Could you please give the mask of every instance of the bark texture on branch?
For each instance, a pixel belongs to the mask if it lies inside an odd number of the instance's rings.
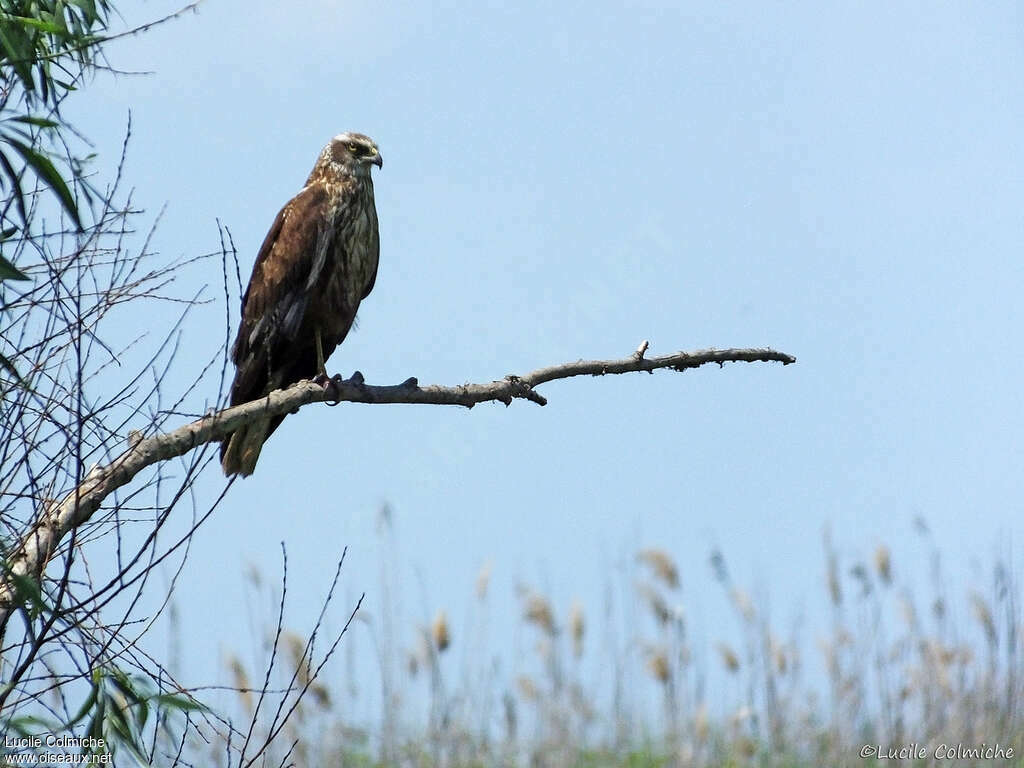
[[[308,380],[274,392],[261,399],[213,413],[170,432],[130,441],[130,446],[121,456],[104,466],[95,467],[78,486],[59,501],[45,504],[32,528],[11,551],[7,559],[8,570],[0,582],[0,639],[15,606],[16,581],[28,578],[38,583],[46,566],[68,533],[89,520],[105,499],[147,467],[184,454],[198,446],[219,441],[245,423],[261,417],[289,414],[308,404],[330,400],[366,403],[393,403],[472,406],[492,400],[510,405],[513,399],[525,399],[544,406],[548,401],[533,388],[549,381],[585,375],[595,376],[667,369],[682,371],[711,363],[742,362],[779,362],[787,365],[796,362],[796,357],[770,349],[714,349],[649,358],[644,357],[648,344],[644,341],[633,355],[625,359],[601,361],[578,361],[542,368],[523,375],[510,375],[501,380],[483,384],[419,386],[414,378],[397,385],[379,386],[365,384],[359,373],[344,381],[337,376],[327,388]]]

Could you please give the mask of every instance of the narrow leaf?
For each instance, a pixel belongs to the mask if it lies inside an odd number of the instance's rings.
[[[48,119],[30,116],[17,116],[9,119],[19,122],[46,128],[54,128],[59,127],[60,123]]]
[[[158,705],[168,709],[186,712],[193,711],[208,711],[207,707],[201,703],[184,696],[176,694],[161,694],[152,698]]]
[[[14,599],[17,604],[25,605],[30,603],[33,607],[32,613],[40,613],[51,614],[53,610],[46,601],[36,580],[25,574],[17,574],[8,570],[7,577],[14,587]]]
[[[41,733],[54,733],[54,724],[37,716],[26,715],[12,718],[2,723],[5,730],[13,732],[25,737],[29,737],[37,735]]]
[[[61,730],[69,730],[84,718],[93,708],[97,701],[100,688],[96,682],[93,682],[90,693],[77,714],[69,721],[61,727]]]
[[[19,270],[9,261],[0,254],[0,281],[5,280],[13,280],[24,281],[32,279]],[[9,229],[0,234],[0,239],[6,240],[13,232],[18,231],[15,229]]]
[[[0,47],[7,59],[7,63],[13,67],[20,78],[26,91],[30,92],[34,90],[30,60],[30,57],[25,55],[25,46],[21,45],[24,41],[23,31],[18,27],[0,23]]]
[[[10,180],[14,191],[16,203],[23,222],[27,228],[28,222],[27,212],[24,203],[24,196],[21,188],[20,179],[20,175],[14,168],[4,153],[0,150],[0,165]],[[4,140],[4,137],[0,137],[0,141]]]
[[[24,389],[29,390],[28,384],[20,375],[13,363],[4,355],[0,353],[0,368],[7,370],[14,379],[14,383]],[[0,399],[4,398],[8,390],[7,388],[0,390]]]
[[[81,229],[81,223],[77,207],[66,183],[49,158],[17,140],[7,137],[6,139],[21,155],[26,162],[51,189],[58,197],[77,226]]]
[[[89,22],[92,23],[99,20],[94,0],[70,0],[70,3],[80,8],[84,11]]]
[[[63,35],[64,31],[57,25],[52,22],[45,21],[40,19],[18,16],[6,16],[3,21],[17,23],[34,28],[49,34],[58,35]]]
[[[104,736],[103,725],[106,713],[106,705],[105,700],[101,698],[98,702],[93,716],[87,729],[86,736],[96,738],[101,738]]]

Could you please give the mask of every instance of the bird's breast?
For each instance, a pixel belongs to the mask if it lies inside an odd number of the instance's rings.
[[[330,317],[325,319],[333,332],[342,336],[346,333],[354,318],[360,302],[376,272],[379,252],[377,221],[371,186],[369,194],[358,194],[343,201],[337,207],[330,226],[333,230],[323,286],[325,308],[329,308]]]

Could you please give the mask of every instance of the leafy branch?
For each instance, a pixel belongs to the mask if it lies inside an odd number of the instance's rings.
[[[61,103],[101,54],[102,30],[106,29],[110,7],[107,0],[80,0],[74,3],[63,0],[24,0],[0,4],[0,127],[0,159],[0,183],[7,194],[1,218],[7,223],[10,204],[16,204],[21,224],[5,228],[0,239],[0,244],[19,230],[28,230],[31,222],[23,176],[30,170],[42,186],[50,190],[78,229],[82,228],[79,207],[70,187],[54,162],[62,151],[74,182],[81,182],[81,161],[68,150],[65,133],[73,130],[60,114]],[[20,279],[17,275],[11,276],[12,265],[5,258],[0,264],[0,279]],[[45,150],[43,146],[61,148],[53,152]],[[82,191],[88,196],[88,188],[82,185]]]

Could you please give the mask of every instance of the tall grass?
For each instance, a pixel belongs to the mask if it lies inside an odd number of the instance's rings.
[[[489,566],[477,578],[472,616],[455,632],[448,612],[440,608],[427,620],[413,621],[390,604],[375,606],[361,616],[372,638],[373,657],[355,658],[350,644],[343,671],[336,666],[329,685],[317,680],[289,723],[281,750],[295,766],[778,766],[788,768],[817,766],[946,765],[1024,766],[1024,652],[1020,587],[1010,554],[995,558],[979,583],[951,585],[939,551],[931,543],[928,574],[906,572],[896,552],[883,544],[854,558],[840,556],[826,530],[820,595],[824,618],[811,633],[800,625],[784,631],[773,621],[763,596],[734,581],[723,551],[708,553],[711,572],[740,629],[731,636],[694,637],[686,613],[687,595],[681,584],[694,564],[682,569],[669,551],[641,548],[620,584],[609,584],[602,606],[586,606],[577,601],[560,610],[542,590],[520,585],[512,601],[492,594]],[[497,611],[517,613],[526,652],[509,660],[489,646],[488,619]],[[380,688],[381,715],[366,722],[346,705],[356,678],[373,669]],[[288,633],[278,688],[309,679],[309,662],[301,652],[307,639]],[[253,712],[253,680],[263,677],[233,656],[228,662],[240,721]],[[381,593],[389,603],[395,593],[393,561],[383,573]],[[949,757],[958,748],[982,750],[981,757]],[[382,529],[382,542],[388,542],[390,517]],[[918,524],[919,534],[930,543],[926,526]],[[599,656],[597,666],[584,664],[588,656]]]

